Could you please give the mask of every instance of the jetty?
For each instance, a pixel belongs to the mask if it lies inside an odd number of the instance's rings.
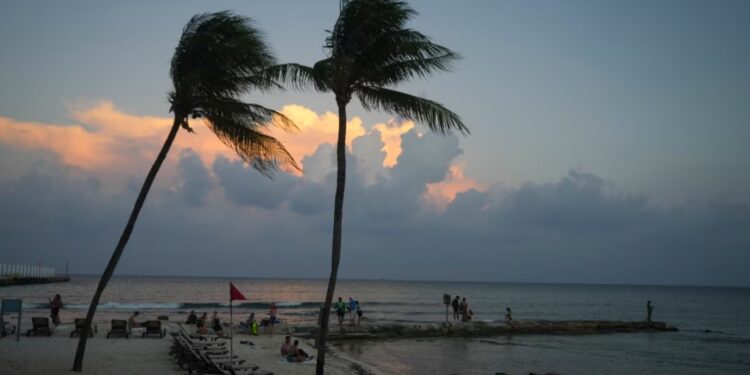
[[[367,340],[409,338],[453,337],[474,337],[551,334],[558,335],[573,335],[619,333],[650,332],[673,332],[679,330],[675,327],[669,326],[665,322],[651,321],[612,321],[590,320],[517,320],[515,328],[504,324],[477,322],[465,323],[415,324],[410,325],[398,324],[388,324],[364,325],[356,327],[346,326],[344,333],[339,332],[337,325],[331,325],[328,339],[332,341],[355,340]],[[317,327],[296,327],[294,334],[306,338],[315,339],[317,332]]]
[[[62,282],[69,282],[70,279],[67,275],[67,271],[65,276],[57,276],[53,267],[43,267],[40,265],[35,266],[6,264],[0,264],[0,287],[8,286]]]

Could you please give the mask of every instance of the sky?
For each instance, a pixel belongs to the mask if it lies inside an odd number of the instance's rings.
[[[398,89],[443,103],[462,117],[472,134],[440,137],[417,124],[384,113],[366,112],[355,99],[348,108],[348,173],[341,278],[750,286],[750,146],[750,3],[743,1],[422,1],[408,2],[419,13],[409,25],[462,55],[453,71],[399,85]],[[252,18],[281,62],[311,64],[325,57],[323,41],[336,19],[339,1],[8,1],[0,7],[0,263],[49,265],[62,269],[69,259],[72,272],[100,274],[114,248],[142,182],[171,124],[166,93],[171,90],[168,65],[184,24],[196,13],[227,10]],[[332,95],[280,90],[272,93],[249,93],[243,99],[282,111],[299,125],[298,133],[274,132],[304,167],[304,174],[277,173],[271,181],[245,165],[200,122],[195,122],[196,135],[181,132],[150,194],[116,273],[127,274],[325,278],[329,274],[335,163],[336,107]]]

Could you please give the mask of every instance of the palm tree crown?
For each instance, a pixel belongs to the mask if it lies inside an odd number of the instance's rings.
[[[426,125],[433,131],[440,134],[446,134],[458,131],[465,134],[470,132],[458,116],[439,103],[388,88],[414,78],[425,78],[438,71],[449,71],[460,56],[447,48],[432,42],[430,38],[419,32],[405,27],[406,22],[418,14],[403,1],[385,0],[352,0],[346,2],[324,46],[329,56],[309,67],[298,64],[285,64],[273,67],[267,71],[271,76],[299,88],[311,85],[321,92],[334,92],[337,102],[348,103],[354,94],[366,110],[382,110]]]
[[[294,124],[280,113],[256,104],[243,103],[238,96],[252,89],[264,90],[280,87],[277,83],[260,73],[275,62],[259,31],[252,27],[249,19],[226,12],[196,14],[186,25],[171,62],[170,74],[175,89],[169,95],[171,110],[184,129],[191,131],[187,118],[205,118],[209,127],[225,144],[234,149],[243,160],[265,174],[277,168],[288,170],[299,169],[292,157],[279,141],[262,132],[260,128],[272,124],[288,129],[295,128]]]

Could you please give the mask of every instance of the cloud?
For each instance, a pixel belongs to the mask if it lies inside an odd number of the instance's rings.
[[[209,170],[205,167],[197,154],[191,150],[187,149],[181,153],[178,165],[178,170],[179,180],[176,189],[180,194],[184,202],[190,205],[202,205],[205,199],[205,195],[209,192],[213,185]]]
[[[400,153],[393,164],[384,163],[396,138],[375,127],[351,139],[347,152],[348,161],[341,277],[567,282],[738,285],[750,286],[746,266],[750,261],[750,205],[721,198],[690,201],[672,209],[652,205],[647,196],[620,191],[615,183],[589,172],[574,169],[554,181],[528,182],[517,188],[505,188],[499,184],[482,184],[463,174],[462,152],[458,138],[419,133],[392,122],[388,132],[399,133]],[[242,164],[219,142],[215,154],[209,146],[194,148],[185,143],[176,147],[151,190],[118,273],[163,274],[163,264],[171,264],[171,274],[325,277],[328,273],[335,172],[333,143],[323,140],[311,151],[303,151],[304,176],[278,174],[271,180]],[[153,156],[163,140],[158,121],[130,135],[124,124],[140,117],[108,117],[112,110],[103,105],[99,110],[75,115],[76,124],[60,126],[5,120],[0,127],[0,155],[14,161],[17,170],[0,180],[0,245],[8,262],[35,264],[39,260],[59,266],[71,258],[75,272],[100,272],[119,236]],[[104,161],[90,160],[68,149],[74,143],[58,142],[52,135],[79,134],[92,149],[102,135],[114,144],[103,143]],[[140,165],[122,169],[123,182],[107,187],[111,168],[135,158]],[[216,137],[180,134],[188,142],[214,142]],[[28,128],[31,135],[15,134]],[[132,155],[123,150],[144,151]]]
[[[299,131],[286,132],[276,129],[271,129],[270,133],[284,144],[296,160],[301,160],[305,157],[312,155],[322,143],[336,145],[338,130],[338,116],[330,111],[320,115],[309,109],[299,105],[286,105],[279,111],[295,122],[298,127]],[[362,120],[358,117],[354,117],[347,122],[347,129],[346,142],[349,147],[354,139],[368,133],[363,126]]]

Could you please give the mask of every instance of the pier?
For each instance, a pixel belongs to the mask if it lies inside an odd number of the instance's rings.
[[[71,280],[67,275],[63,276],[57,276],[54,268],[50,267],[4,264],[0,264],[0,287],[8,286],[34,284],[38,284],[58,282],[67,282]]]

